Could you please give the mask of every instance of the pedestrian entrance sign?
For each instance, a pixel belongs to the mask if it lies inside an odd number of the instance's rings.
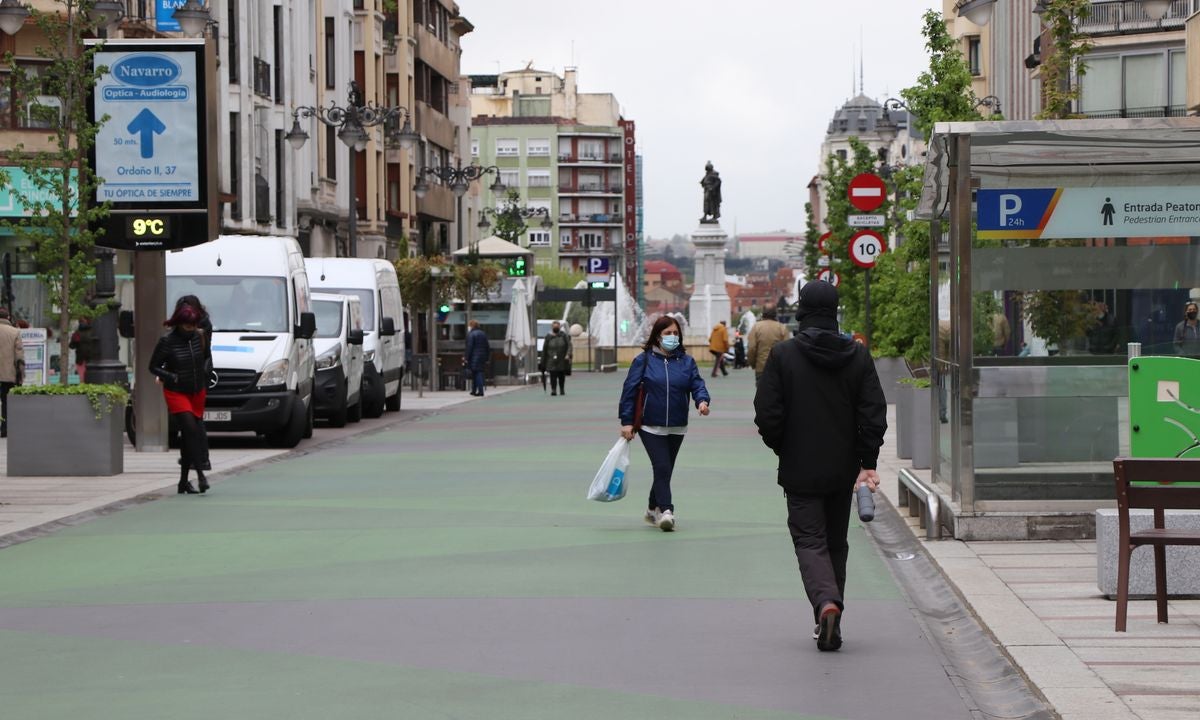
[[[862,230],[852,237],[849,244],[850,259],[857,265],[864,268],[873,268],[880,255],[886,252],[886,242],[880,234],[870,230]]]
[[[1139,186],[981,189],[977,191],[978,237],[988,239],[1196,236],[1200,234],[1200,186]]]
[[[94,57],[94,66],[108,69],[97,81],[89,104],[93,120],[108,116],[100,125],[90,159],[98,180],[93,201],[111,204],[111,216],[104,224],[104,237],[97,243],[117,249],[152,250],[180,248],[206,242],[216,235],[215,202],[215,146],[209,140],[217,128],[210,121],[209,89],[213,84],[210,55],[204,40],[172,40],[105,41]],[[134,224],[128,216],[135,216],[143,222]]]

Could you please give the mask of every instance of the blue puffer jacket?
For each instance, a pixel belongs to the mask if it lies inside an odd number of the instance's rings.
[[[624,384],[619,406],[619,415],[622,425],[629,425],[633,423],[638,386],[644,377],[646,390],[642,424],[650,426],[687,426],[689,411],[688,403],[689,397],[698,407],[701,402],[710,402],[710,396],[694,359],[680,349],[669,354],[663,355],[652,351],[643,353],[634,359]]]
[[[472,372],[486,369],[486,365],[490,357],[490,345],[485,332],[478,328],[474,328],[467,334],[464,356],[464,363]]]

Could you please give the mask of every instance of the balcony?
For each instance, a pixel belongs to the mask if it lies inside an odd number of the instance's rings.
[[[1099,111],[1089,111],[1081,113],[1085,117],[1091,119],[1124,118],[1148,118],[1171,117],[1183,117],[1187,115],[1186,107],[1182,105],[1164,106],[1133,108],[1127,108]]]
[[[1162,20],[1153,20],[1146,13],[1140,0],[1120,0],[1107,2],[1096,2],[1091,5],[1089,16],[1077,21],[1078,29],[1085,34],[1093,36],[1150,33],[1170,31],[1183,31],[1188,16],[1200,9],[1200,0],[1175,0]]]
[[[620,214],[599,214],[560,214],[559,225],[615,225],[620,226],[623,222],[623,216]]]
[[[253,90],[256,95],[269,99],[271,98],[272,79],[271,64],[258,57],[253,57],[253,71],[254,75]]]
[[[580,182],[576,185],[564,184],[560,184],[558,190],[560,194],[599,194],[620,195],[622,192],[622,183],[588,182]]]
[[[582,153],[576,154],[564,153],[560,153],[558,157],[558,161],[560,165],[622,165],[622,157],[620,153],[602,154],[604,153]]]

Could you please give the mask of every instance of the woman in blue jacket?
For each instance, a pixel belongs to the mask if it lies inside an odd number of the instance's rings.
[[[675,522],[670,483],[675,461],[687,429],[690,397],[703,417],[708,415],[710,397],[694,359],[685,352],[681,344],[681,327],[673,317],[663,316],[654,323],[643,353],[635,358],[625,380],[619,405],[620,435],[630,441],[636,432],[640,437],[652,464],[653,478],[645,521],[665,531],[674,530]],[[634,426],[640,384],[644,389],[639,428]]]

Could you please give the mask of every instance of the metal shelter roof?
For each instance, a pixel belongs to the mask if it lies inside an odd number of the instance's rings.
[[[936,123],[926,159],[923,190],[917,213],[920,218],[940,217],[947,211],[950,152],[955,137],[969,135],[971,176],[983,187],[1086,187],[1096,185],[1194,185],[1200,182],[1200,117],[1169,118],[962,122]]]

